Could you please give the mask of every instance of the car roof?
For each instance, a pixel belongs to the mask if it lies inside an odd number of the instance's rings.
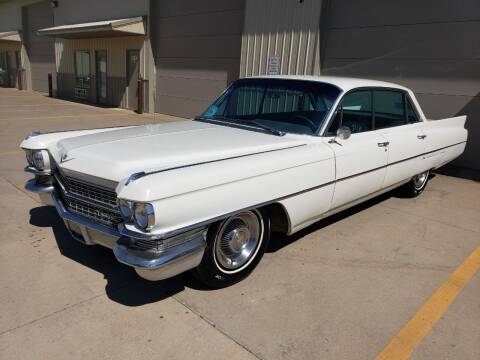
[[[379,87],[396,88],[408,91],[410,91],[409,89],[397,84],[393,83],[375,80],[348,77],[326,76],[295,75],[265,75],[261,76],[254,76],[248,78],[276,79],[294,80],[313,81],[327,83],[337,86],[345,92],[356,88],[363,87]]]

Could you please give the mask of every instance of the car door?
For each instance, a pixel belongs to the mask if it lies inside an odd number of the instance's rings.
[[[331,206],[331,210],[341,207],[371,194],[381,189],[383,184],[388,156],[388,151],[385,138],[373,128],[373,98],[371,90],[356,90],[345,95],[342,100],[327,134],[331,136],[329,142],[335,154],[336,168],[336,181]],[[348,139],[342,140],[333,135],[340,126],[348,126],[352,133]]]
[[[424,151],[424,142],[423,131],[418,121],[418,117],[415,112],[409,99],[408,94],[403,91],[394,89],[377,89],[373,91],[374,109],[374,124],[376,131],[385,137],[388,143],[388,164],[383,185],[384,188],[397,184],[402,181],[408,179],[421,172],[421,160],[420,156]]]

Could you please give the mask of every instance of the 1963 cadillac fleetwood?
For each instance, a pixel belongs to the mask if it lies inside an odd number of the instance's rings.
[[[322,77],[277,76],[242,79],[235,82],[200,116],[194,120],[174,123],[40,134],[33,131],[21,144],[27,155],[27,170],[36,176],[25,185],[27,189],[40,194],[45,203],[56,206],[73,238],[85,244],[99,244],[112,249],[118,261],[133,267],[141,277],[151,280],[165,279],[188,270],[209,286],[222,287],[245,278],[260,261],[273,230],[289,235],[325,217],[397,187],[409,196],[416,196],[424,190],[431,170],[439,167],[460,155],[466,146],[465,116],[433,121],[427,121],[411,90],[394,84],[362,79]]]

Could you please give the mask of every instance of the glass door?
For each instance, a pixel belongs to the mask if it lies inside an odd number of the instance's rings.
[[[96,82],[97,102],[103,104],[107,103],[107,50],[96,50]]]
[[[5,51],[0,51],[0,86],[6,87],[9,85],[8,68],[8,63],[7,52]]]
[[[127,81],[128,103],[128,108],[132,110],[137,110],[138,106],[138,96],[137,92],[139,75],[139,61],[140,57],[139,54],[139,50],[127,50]]]

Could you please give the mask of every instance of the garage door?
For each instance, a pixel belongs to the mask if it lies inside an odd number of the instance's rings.
[[[179,116],[189,117],[200,114],[232,81],[237,79],[239,75],[241,44],[241,35],[243,27],[244,7],[244,0],[234,0],[180,0],[176,1],[166,0],[152,2],[151,17],[151,38],[157,72],[156,87],[156,103],[155,108],[157,112]]]
[[[469,140],[465,152],[452,164],[480,170],[480,122],[475,120],[480,119],[480,42],[477,37],[480,32],[480,2],[476,0],[462,1],[462,7],[451,1],[418,1],[414,0],[394,1],[365,1],[331,0],[329,11],[321,16],[326,19],[327,28],[322,34],[323,48],[320,52],[324,58],[322,69],[323,74],[371,78],[395,82],[410,88],[415,92],[425,114],[428,118],[435,119],[460,115],[467,115],[466,127],[469,131]]]
[[[38,36],[36,32],[38,29],[50,27],[54,25],[53,20],[53,11],[49,2],[45,1],[27,6],[23,8],[23,21],[25,45],[30,63],[30,68],[32,83],[32,89],[36,91],[48,92],[48,73],[52,73],[55,77],[55,63],[54,40],[53,38]]]

